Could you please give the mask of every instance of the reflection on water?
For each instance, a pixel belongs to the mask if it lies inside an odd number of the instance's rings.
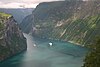
[[[9,59],[2,63],[0,63],[0,67],[81,67],[83,58],[84,58],[84,56],[87,51],[87,49],[85,48],[81,48],[83,47],[72,45],[74,44],[59,41],[55,41],[43,39],[39,39],[33,38],[30,36],[26,34],[24,34],[27,39],[27,44],[28,46],[27,51],[26,51],[21,54]],[[52,45],[51,47],[49,43],[52,43]]]

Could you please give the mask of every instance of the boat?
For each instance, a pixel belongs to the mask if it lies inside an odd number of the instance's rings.
[[[49,45],[52,46],[53,46],[53,43],[50,42]]]

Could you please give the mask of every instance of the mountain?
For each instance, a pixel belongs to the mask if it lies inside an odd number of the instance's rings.
[[[20,22],[20,28],[21,28],[23,32],[28,33],[32,30],[32,22],[34,18],[33,15],[29,14],[31,15],[26,16],[23,20],[21,24]]]
[[[26,39],[24,37],[20,29],[21,28],[19,28],[17,23],[12,15],[0,12],[0,61],[2,61],[14,55],[23,51],[27,49]]]
[[[13,15],[15,20],[20,24],[25,17],[31,14],[34,8],[0,8],[0,12],[4,12],[10,14],[12,14]]]
[[[87,45],[92,44],[93,41],[96,36],[100,36],[100,1],[98,0],[94,0],[96,1],[92,0],[84,1],[80,0],[74,1],[69,0],[65,1],[50,2],[46,2],[40,3],[32,13],[31,15],[26,17],[28,19],[24,20],[26,23],[33,24],[31,25],[32,27],[31,32],[33,36],[37,36],[37,37],[50,39],[59,40],[68,41],[73,43],[85,45],[87,44],[89,44]],[[26,28],[24,27],[26,29],[27,29],[27,25],[26,24]],[[28,33],[30,32],[28,31],[27,31]]]

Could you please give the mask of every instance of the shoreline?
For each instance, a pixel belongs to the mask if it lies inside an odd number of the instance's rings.
[[[75,44],[76,46],[79,46],[84,48],[87,48],[85,45],[80,44],[73,41],[65,41],[65,40],[60,40],[60,39],[53,39],[53,38],[44,38],[44,37],[41,37],[42,38],[35,36],[34,35],[32,36],[32,34],[27,34],[28,35],[36,38],[40,38],[40,39],[55,40],[56,41],[68,42],[68,43]],[[26,34],[26,33],[25,34]]]
[[[27,51],[27,48],[22,51],[13,55],[9,56],[2,60],[0,60],[0,63],[2,63],[14,57]]]

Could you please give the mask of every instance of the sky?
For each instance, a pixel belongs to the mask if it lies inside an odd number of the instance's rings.
[[[60,1],[58,0],[0,0],[0,8],[24,8],[22,7],[27,8],[34,8],[41,2],[47,2],[56,1]]]

